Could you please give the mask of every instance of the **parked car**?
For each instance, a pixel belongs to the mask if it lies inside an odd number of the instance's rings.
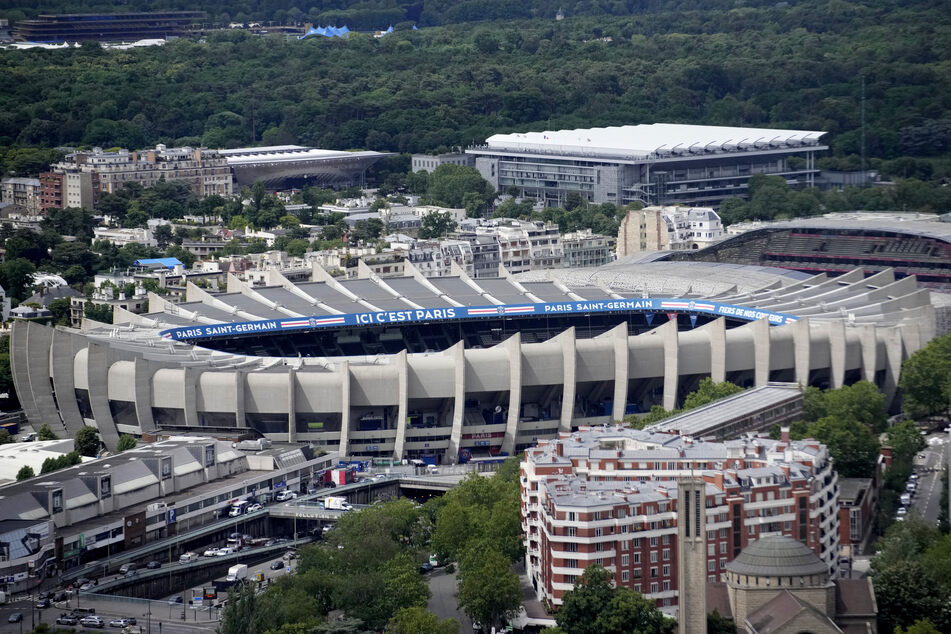
[[[906,507],[902,506],[897,510],[897,514],[900,518],[901,517],[907,514],[907,510]]]
[[[41,610],[47,608],[51,606],[51,601],[48,597],[44,598],[38,600],[35,605],[36,609],[40,609]]]
[[[157,560],[152,560],[147,563],[146,568],[149,569],[158,569],[162,567],[162,562],[161,562]]]
[[[75,615],[67,613],[62,613],[56,620],[56,624],[61,625],[78,625],[79,619]]]
[[[100,617],[96,615],[89,615],[82,618],[80,624],[85,627],[101,628],[105,628],[105,621]]]
[[[18,612],[14,612],[9,615],[8,620],[9,623],[15,623],[22,622],[23,618],[22,613]]]
[[[431,572],[434,568],[433,563],[425,562],[419,566],[419,573],[424,574]]]
[[[131,624],[128,618],[118,618],[110,621],[108,626],[112,627],[125,628]]]
[[[272,562],[271,561],[270,568],[272,570],[279,570],[283,568],[285,563],[281,560],[277,560]]]

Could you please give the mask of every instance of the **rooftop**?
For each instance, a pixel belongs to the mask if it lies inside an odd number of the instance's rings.
[[[763,537],[753,542],[726,566],[728,571],[740,575],[772,577],[781,576],[785,577],[798,576],[829,575],[828,567],[814,552],[801,542],[786,536],[774,535]]]
[[[808,146],[818,146],[818,140],[826,132],[812,131],[655,123],[625,126],[493,135],[486,140],[487,149],[521,152],[537,152],[575,155],[636,158],[662,158],[681,155],[701,155],[707,153],[735,152]]]
[[[802,393],[798,385],[794,383],[771,383],[764,386],[753,388],[664,420],[647,427],[647,430],[655,431],[674,432],[689,436],[700,435],[714,431],[718,426],[801,397]]]

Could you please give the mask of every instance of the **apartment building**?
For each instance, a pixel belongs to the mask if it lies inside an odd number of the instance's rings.
[[[561,238],[563,253],[562,265],[566,268],[576,268],[601,266],[612,261],[614,255],[610,243],[610,239],[606,236],[594,233],[589,229],[583,229],[578,231],[564,234]]]
[[[232,175],[226,159],[213,150],[185,147],[171,149],[159,143],[154,149],[143,151],[119,150],[111,153],[95,147],[91,152],[78,152],[68,155],[61,161],[52,165],[50,171],[41,175],[43,203],[46,207],[57,206],[94,207],[101,193],[115,193],[127,183],[133,182],[145,187],[154,187],[160,180],[171,181],[176,180],[188,182],[195,194],[201,196],[217,195],[228,196],[233,194]]]
[[[652,206],[637,210],[630,210],[620,224],[617,246],[619,257],[645,251],[684,250],[698,250],[722,240],[726,237],[720,217],[712,208],[669,206]]]
[[[816,441],[771,440],[750,435],[722,443],[695,441],[689,437],[617,427],[585,427],[528,449],[521,467],[521,502],[527,569],[539,599],[558,605],[588,565],[599,563],[616,575],[616,582],[657,600],[662,610],[678,604],[677,552],[678,478],[701,476],[705,486],[707,582],[721,581],[728,565],[750,542],[769,535],[786,535],[808,546],[834,574],[839,541],[838,480],[826,448]]]
[[[9,177],[0,181],[0,201],[7,202],[23,207],[29,215],[36,215],[40,213],[41,207],[41,184],[38,178]]]

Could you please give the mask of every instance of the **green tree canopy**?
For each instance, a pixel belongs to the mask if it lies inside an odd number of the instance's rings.
[[[412,607],[399,609],[387,625],[387,631],[393,634],[459,634],[459,624],[451,619],[440,619],[434,614],[421,607]]]
[[[431,203],[453,208],[465,208],[464,198],[467,193],[476,193],[486,205],[494,199],[496,194],[490,183],[482,178],[481,174],[474,168],[453,164],[443,164],[436,168],[428,178],[426,197]]]
[[[75,434],[74,445],[76,450],[83,456],[91,457],[95,457],[99,454],[100,442],[98,432],[94,427],[88,426],[84,426]]]
[[[137,445],[137,441],[133,435],[127,434],[122,434],[119,438],[117,446],[117,452],[122,452],[133,448]]]
[[[35,474],[33,468],[27,465],[25,465],[19,469],[16,475],[16,481],[22,481],[34,477]]]
[[[675,624],[667,621],[654,602],[625,587],[615,588],[612,584],[613,575],[601,566],[594,564],[586,568],[584,572],[575,582],[573,589],[565,593],[562,605],[556,615],[556,621],[565,634],[653,634],[671,632],[676,628]]]
[[[428,239],[443,237],[455,229],[456,224],[449,212],[432,212],[423,217],[421,226],[418,233],[419,238]]]
[[[55,434],[47,423],[43,423],[40,427],[38,431],[38,440],[44,441],[49,440],[57,440],[58,436]]]
[[[932,340],[907,358],[903,364],[899,384],[904,399],[903,406],[910,415],[916,417],[948,411],[951,406],[951,334],[947,334]]]

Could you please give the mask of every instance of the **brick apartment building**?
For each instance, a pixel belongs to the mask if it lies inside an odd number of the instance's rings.
[[[160,144],[153,149],[142,151],[120,150],[111,153],[95,147],[92,152],[78,152],[68,155],[61,161],[52,165],[49,172],[40,174],[42,208],[59,207],[95,208],[102,193],[115,193],[127,183],[134,182],[146,188],[155,186],[160,180],[171,181],[176,180],[188,182],[195,194],[201,196],[218,195],[230,197],[233,193],[233,177],[226,159],[214,150],[187,147],[169,148]]]
[[[583,428],[527,450],[521,469],[522,524],[525,535],[527,570],[539,598],[556,606],[588,565],[598,563],[615,573],[616,582],[657,600],[659,606],[669,612],[677,605],[677,496],[678,478],[692,475],[702,477],[706,491],[707,582],[721,581],[728,565],[750,542],[767,535],[784,535],[805,543],[834,574],[839,541],[837,506],[838,481],[826,448],[816,441],[776,441],[753,436],[721,443],[695,441],[687,437],[618,427]]]

